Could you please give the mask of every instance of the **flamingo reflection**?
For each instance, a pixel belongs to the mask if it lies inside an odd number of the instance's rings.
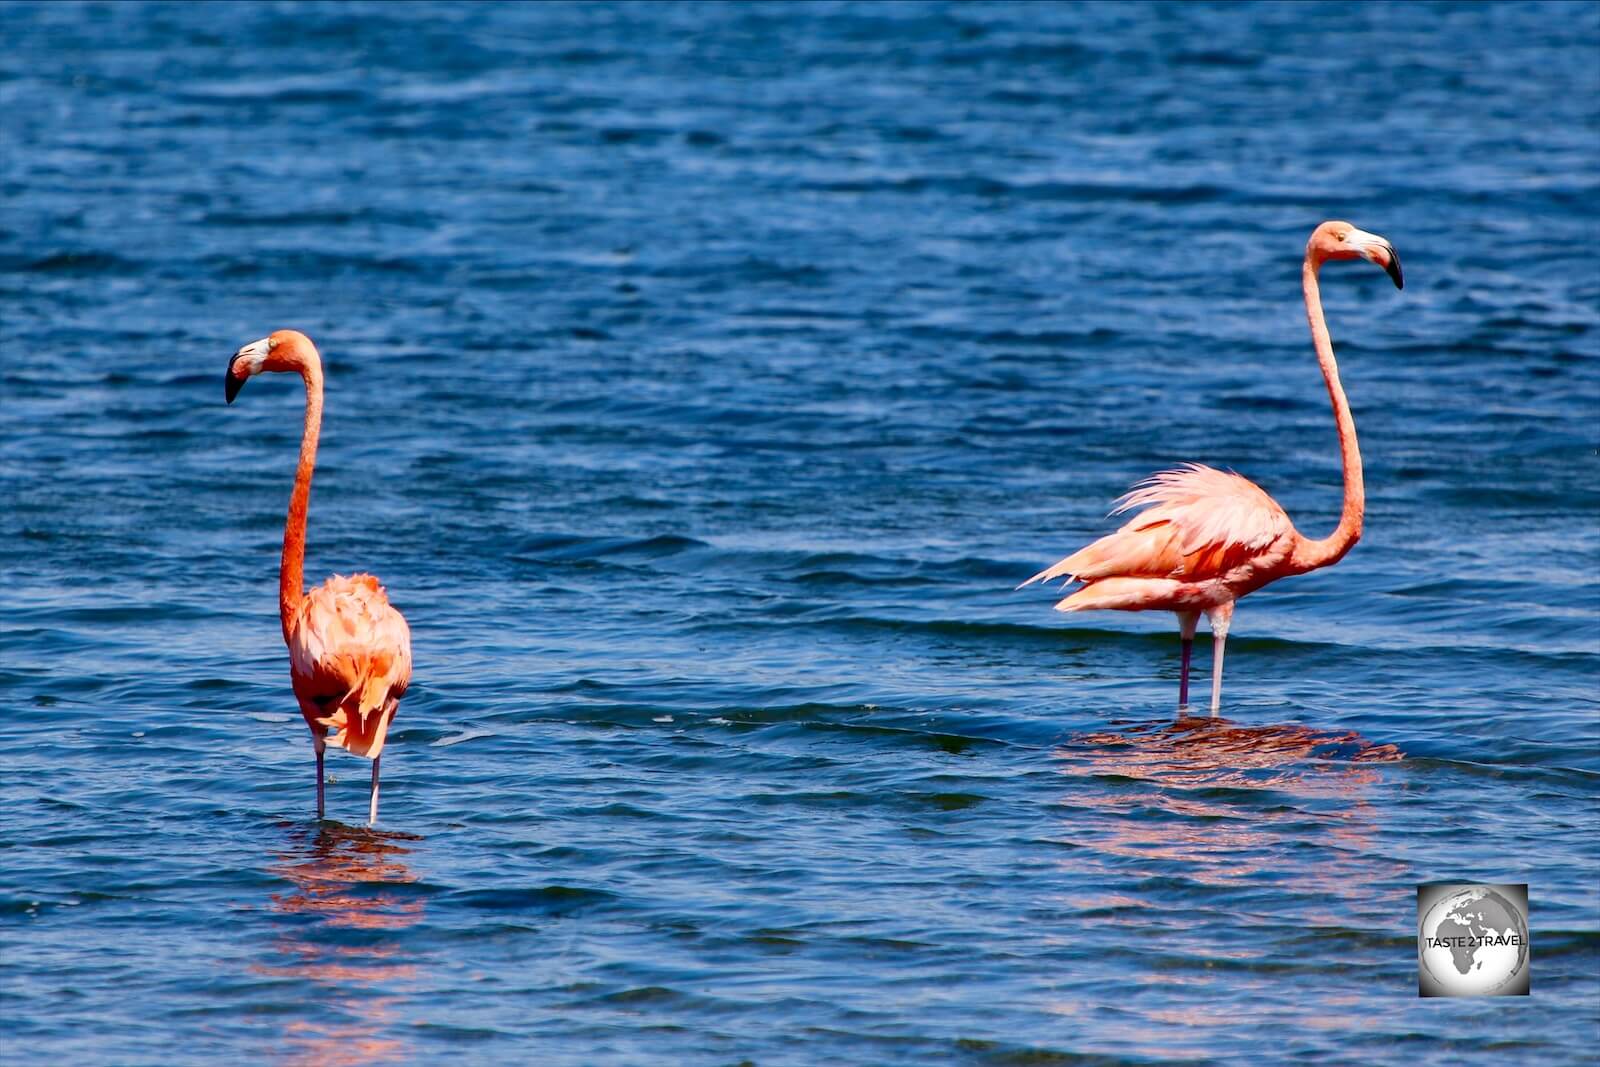
[[[397,1062],[410,1058],[407,1043],[393,1036],[403,1023],[395,990],[417,976],[417,966],[395,939],[382,937],[383,932],[396,933],[421,921],[424,901],[398,888],[418,880],[401,859],[411,851],[403,843],[420,840],[417,836],[323,821],[314,830],[296,827],[271,872],[293,883],[292,891],[271,895],[273,910],[287,915],[312,917],[320,921],[290,925],[274,944],[275,955],[283,962],[253,966],[256,973],[317,984],[315,999],[324,1008],[317,1016],[300,1018],[286,1026],[283,1062],[310,1067]]]
[[[1071,816],[1061,826],[1060,838],[1071,846],[1074,890],[1051,901],[1076,913],[1072,938],[1101,927],[1111,943],[1152,953],[1137,980],[1159,988],[1161,995],[1144,1008],[1136,994],[1124,1004],[1123,1038],[1130,1052],[1167,1056],[1236,1023],[1237,1000],[1216,997],[1212,967],[1222,963],[1241,977],[1257,966],[1274,966],[1298,951],[1297,940],[1316,930],[1382,929],[1396,882],[1414,881],[1407,866],[1381,848],[1379,819],[1369,798],[1388,764],[1405,758],[1396,746],[1374,743],[1352,732],[1324,732],[1299,724],[1241,725],[1222,718],[1187,717],[1126,724],[1076,738],[1056,751],[1059,773],[1094,780],[1070,791]],[[1321,998],[1307,1018],[1294,1011],[1295,1026],[1361,1026],[1360,999]],[[1051,1005],[1065,1016],[1083,1013],[1087,1005],[1070,998]],[[1242,925],[1254,929],[1252,936],[1234,936]]]
[[[1373,743],[1352,732],[1327,732],[1300,724],[1243,725],[1221,718],[1187,716],[1125,725],[1080,737],[1060,753],[1062,774],[1125,779],[1151,787],[1079,790],[1103,818],[1094,819],[1093,849],[1122,859],[1150,861],[1152,876],[1171,875],[1177,863],[1185,876],[1207,884],[1233,885],[1268,876],[1276,885],[1342,895],[1360,894],[1359,884],[1389,877],[1400,865],[1374,870],[1367,846],[1374,827],[1366,790],[1379,779],[1378,765],[1404,759],[1395,745]],[[1286,839],[1305,837],[1308,832],[1328,847],[1314,869],[1283,870],[1274,864]],[[1280,802],[1265,803],[1232,790],[1272,791]]]

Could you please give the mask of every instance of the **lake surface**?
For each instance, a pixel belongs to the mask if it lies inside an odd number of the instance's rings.
[[[0,1037],[12,1063],[1241,1063],[1571,1064],[1591,1057],[1600,1007],[1600,228],[1600,6],[538,5],[21,5],[0,6]],[[1339,566],[1252,595],[1234,619],[1221,721],[1174,719],[1179,644],[1171,615],[1054,614],[1054,593],[1016,583],[1115,525],[1104,513],[1135,479],[1184,460],[1237,469],[1260,482],[1313,537],[1334,527],[1341,487],[1334,427],[1307,334],[1298,282],[1305,237],[1322,218],[1347,218],[1392,240],[1405,262],[1403,293],[1370,263],[1330,264],[1322,286],[1367,465],[1367,536]],[[231,409],[221,395],[227,356],[279,326],[308,331],[328,361],[327,412],[311,513],[307,579],[371,569],[412,625],[416,671],[386,752],[382,819],[365,829],[367,762],[332,752],[328,822],[313,819],[313,763],[276,622],[276,566],[304,393],[282,375],[251,382]],[[1419,1000],[1413,923],[1419,881],[1529,883],[1533,996]]]

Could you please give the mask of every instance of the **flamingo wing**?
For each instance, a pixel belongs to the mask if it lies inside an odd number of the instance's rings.
[[[1224,577],[1241,565],[1272,553],[1276,545],[1288,546],[1296,531],[1281,507],[1259,486],[1239,475],[1196,464],[1154,474],[1119,500],[1113,514],[1144,508],[1124,526],[1033,576],[1023,585],[1064,577],[1090,583],[1109,578],[1170,579],[1185,582],[1199,582]]]
[[[288,639],[294,690],[312,730],[332,729],[330,744],[375,759],[381,752],[390,722],[410,679],[412,666],[409,629],[402,615],[388,601],[384,589],[373,575],[359,574],[348,577],[335,576],[303,597],[293,619]]]

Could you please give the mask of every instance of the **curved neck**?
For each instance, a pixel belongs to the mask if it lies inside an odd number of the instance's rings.
[[[320,432],[323,396],[322,371],[319,357],[313,352],[294,367],[305,381],[306,401],[303,434],[295,480],[288,509],[280,568],[280,616],[286,641],[289,633],[291,621],[303,597],[303,569],[309,496]]]
[[[1313,342],[1332,405],[1337,427],[1343,469],[1344,497],[1340,521],[1331,535],[1321,540],[1302,540],[1295,550],[1294,561],[1298,570],[1310,570],[1330,565],[1338,561],[1354,546],[1361,536],[1364,513],[1364,489],[1362,465],[1353,418],[1340,379],[1321,303],[1318,282],[1319,261],[1309,251],[1303,269],[1303,289]]]

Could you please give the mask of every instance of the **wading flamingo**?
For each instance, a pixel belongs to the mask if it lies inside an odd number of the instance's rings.
[[[1364,508],[1362,465],[1352,416],[1339,376],[1318,290],[1318,272],[1326,260],[1365,258],[1385,269],[1398,289],[1404,287],[1400,261],[1390,241],[1340,220],[1319,224],[1308,241],[1301,279],[1313,343],[1332,403],[1342,457],[1345,496],[1340,521],[1330,537],[1313,541],[1299,534],[1281,507],[1262,489],[1244,477],[1194,463],[1153,475],[1119,500],[1113,514],[1147,507],[1120,529],[1083,548],[1029,579],[1024,585],[1062,577],[1085,584],[1056,605],[1056,610],[1170,610],[1177,614],[1183,639],[1179,705],[1186,708],[1193,639],[1200,613],[1208,615],[1214,639],[1211,714],[1219,711],[1225,641],[1237,599],[1278,579],[1332,565],[1341,559],[1361,537]]]
[[[404,618],[388,601],[384,589],[373,575],[334,576],[308,594],[303,591],[303,568],[309,496],[321,425],[323,382],[320,354],[307,336],[293,330],[282,330],[240,348],[228,361],[224,395],[230,405],[248,377],[267,371],[299,373],[306,386],[306,407],[299,461],[289,506],[281,558],[279,595],[282,632],[290,654],[291,685],[311,734],[316,759],[318,819],[324,816],[324,750],[328,743],[372,760],[368,824],[377,821],[380,757],[391,721],[411,676],[410,634]]]

